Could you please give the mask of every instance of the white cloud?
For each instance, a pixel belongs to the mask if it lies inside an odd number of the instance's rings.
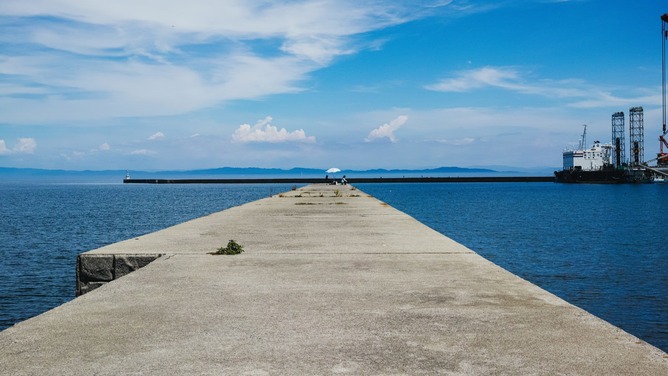
[[[222,2],[213,0],[191,0],[186,7],[179,1],[146,0],[141,2],[125,0],[95,4],[73,0],[29,1],[15,1],[7,0],[0,4],[0,13],[19,17],[49,15],[82,23],[90,34],[82,40],[70,41],[71,33],[79,30],[69,25],[58,25],[60,33],[30,34],[36,41],[74,45],[97,49],[119,47],[139,47],[165,50],[182,42],[183,34],[203,40],[221,35],[232,39],[246,39],[270,36],[281,36],[289,40],[307,36],[326,35],[348,35],[408,20],[409,4],[391,6],[369,1],[336,0],[277,2],[232,0]],[[139,29],[150,34],[143,36],[130,33]],[[106,36],[102,45],[94,37]],[[110,25],[118,26],[114,28],[104,27]]]
[[[9,149],[6,145],[4,140],[0,140],[0,154],[33,154],[36,149],[37,145],[35,139],[31,138],[19,138],[17,144],[13,148]]]
[[[384,4],[374,1],[333,0],[276,2],[232,0],[228,1],[194,0],[185,5],[178,1],[137,1],[123,0],[96,4],[72,0],[32,0],[17,1],[0,1],[0,17],[9,17],[11,22],[0,24],[0,45],[12,44],[12,53],[0,54],[0,73],[13,79],[0,87],[0,107],[12,110],[3,113],[4,120],[17,123],[82,120],[127,116],[155,116],[179,114],[213,106],[230,100],[259,98],[269,95],[301,91],[300,85],[312,72],[329,64],[337,57],[370,47],[356,37],[361,34],[406,22],[426,15],[429,4],[416,5],[409,2]]]
[[[327,38],[310,36],[295,40],[286,41],[280,49],[284,51],[296,56],[304,57],[321,65],[326,65],[336,56],[350,54],[356,52],[352,49],[345,50],[340,47],[345,44],[341,42],[339,38],[331,37]]]
[[[34,153],[35,149],[36,149],[37,145],[36,141],[32,138],[21,138],[19,139],[19,143],[15,148],[15,150],[19,153],[26,153],[30,154]]]
[[[161,132],[156,132],[156,133],[152,135],[147,139],[150,140],[161,140],[165,138],[165,135]]]
[[[383,138],[388,138],[392,143],[396,143],[398,141],[394,133],[397,130],[404,124],[405,124],[408,119],[407,115],[401,115],[388,123],[386,123],[375,129],[371,131],[365,140],[366,142],[370,142],[376,139]]]
[[[246,124],[241,124],[232,136],[232,141],[240,143],[255,142],[267,142],[271,143],[290,142],[312,143],[316,141],[315,136],[306,136],[306,133],[301,129],[289,132],[284,128],[278,129],[278,127],[271,125],[272,118],[268,116],[264,119],[259,121],[253,126]]]
[[[156,154],[155,152],[150,150],[144,149],[138,149],[130,152],[130,155],[151,155]]]
[[[109,144],[108,143],[104,143],[99,146],[99,150],[103,151],[107,151],[111,150],[111,148]]]

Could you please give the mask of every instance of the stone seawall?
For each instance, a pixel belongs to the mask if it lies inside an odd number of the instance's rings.
[[[119,278],[137,270],[147,265],[151,262],[162,256],[161,254],[82,254],[77,257],[76,279],[76,295],[79,296],[89,292],[111,281]]]

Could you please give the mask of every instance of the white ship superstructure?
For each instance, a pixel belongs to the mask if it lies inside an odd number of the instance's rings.
[[[627,182],[626,174],[625,170],[616,168],[613,164],[613,157],[615,150],[613,144],[604,144],[599,141],[595,141],[591,147],[586,148],[586,136],[587,126],[584,124],[584,130],[578,147],[564,150],[563,155],[563,169],[555,172],[556,181],[568,183],[620,183]]]
[[[569,170],[578,169],[586,171],[594,171],[603,169],[604,167],[612,164],[612,154],[613,146],[610,144],[603,144],[597,140],[589,149],[578,148],[577,150],[571,149],[563,151],[563,170]]]
[[[605,167],[612,165],[612,158],[614,148],[612,144],[603,144],[599,141],[595,141],[593,145],[589,149],[585,149],[586,143],[587,126],[585,123],[582,136],[577,149],[566,149],[563,153],[563,170],[568,171],[574,170],[589,171],[596,171],[601,170]]]

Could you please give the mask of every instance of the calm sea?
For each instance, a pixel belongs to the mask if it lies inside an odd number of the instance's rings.
[[[109,244],[144,234],[274,194],[290,190],[292,185],[154,185],[33,183],[0,184],[0,330],[62,304],[75,297],[76,259],[78,254]]]
[[[533,283],[668,352],[668,185],[573,185],[550,183],[429,183],[425,184],[357,184],[360,189],[409,214],[427,225],[474,250],[485,258]]]
[[[422,222],[474,250],[495,263],[668,352],[668,193],[668,185],[566,185],[550,183],[445,183],[405,184],[357,184],[360,189],[415,217]],[[76,256],[80,253],[290,189],[289,185],[158,185],[17,183],[0,185],[0,330],[74,298]]]

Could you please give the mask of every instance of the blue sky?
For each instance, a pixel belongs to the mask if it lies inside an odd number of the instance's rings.
[[[496,166],[559,167],[563,148],[577,143],[584,124],[588,124],[589,140],[610,141],[610,115],[620,110],[627,114],[630,107],[643,106],[647,159],[657,151],[661,124],[661,14],[668,12],[665,0],[453,0],[391,1],[369,0],[271,1],[225,0],[88,2],[76,0],[2,0],[0,8],[0,166],[58,169],[109,169],[156,170],[224,167],[409,168]]]

